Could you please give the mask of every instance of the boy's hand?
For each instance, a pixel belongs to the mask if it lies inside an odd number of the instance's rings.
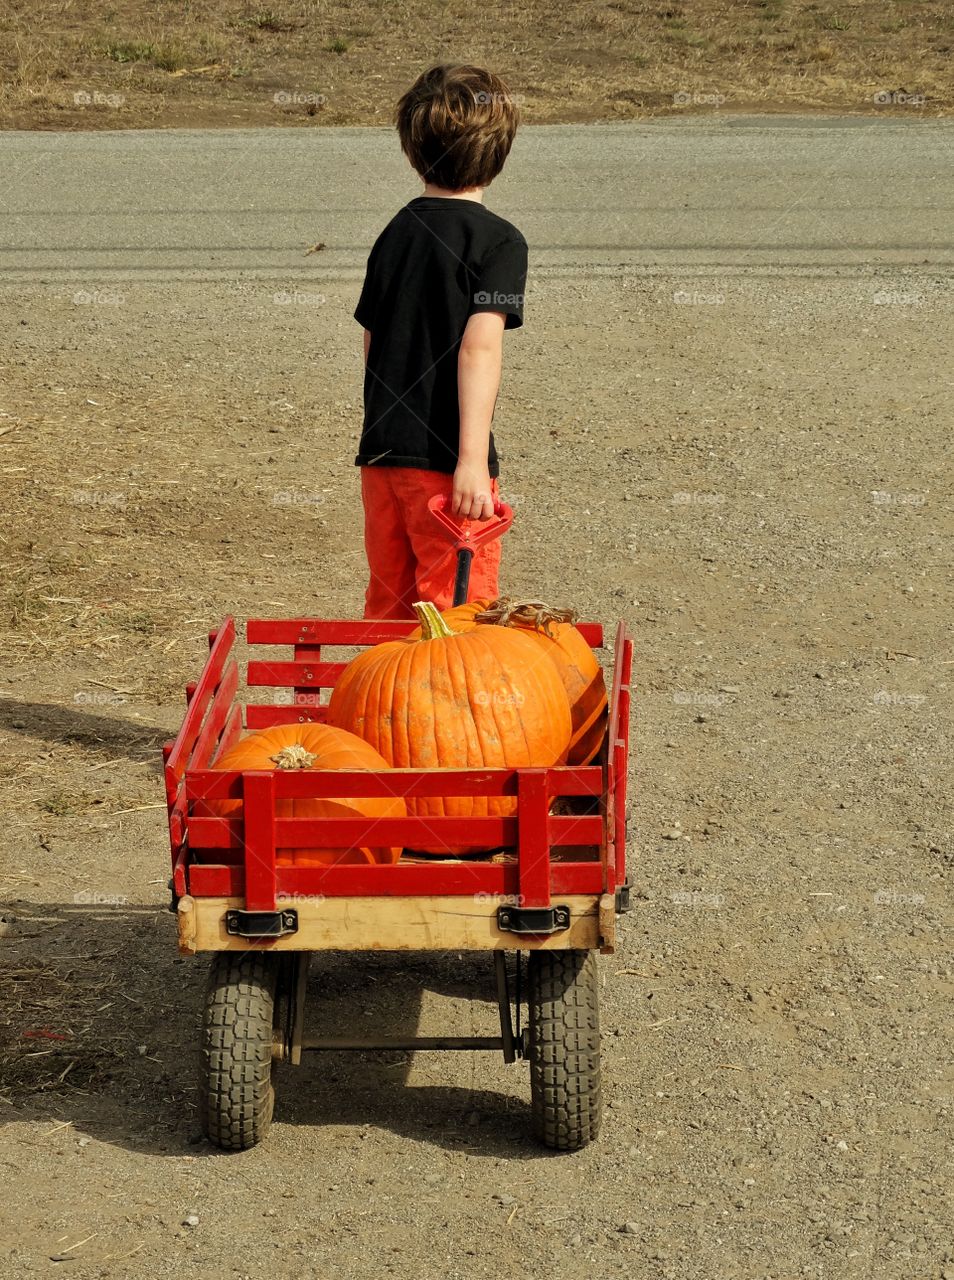
[[[487,520],[494,515],[494,504],[488,467],[460,462],[454,472],[451,511],[454,517]]]

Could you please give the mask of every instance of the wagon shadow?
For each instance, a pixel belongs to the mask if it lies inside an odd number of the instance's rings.
[[[321,1128],[328,1124],[373,1127],[449,1149],[490,1156],[537,1157],[542,1153],[531,1141],[529,1106],[517,1096],[521,1066],[505,1069],[499,1052],[480,1050],[479,1059],[498,1066],[503,1075],[503,1089],[466,1087],[463,1083],[473,1072],[468,1051],[417,1052],[392,1050],[305,1053],[302,1068],[281,1068],[277,1080],[276,1120]],[[355,955],[331,952],[311,957],[306,1025],[307,1035],[353,1034],[356,1038],[418,1034],[498,1035],[493,967],[489,954],[392,952]],[[425,1009],[425,992],[451,998],[454,1004]],[[447,1081],[439,1084],[416,1082],[437,1074]]]
[[[79,1133],[133,1151],[172,1156],[222,1156],[200,1137],[197,1110],[197,1068],[201,1013],[208,959],[177,956],[172,914],[156,904],[50,904],[14,900],[0,910],[4,964],[0,966],[0,997],[6,1014],[0,1025],[0,1116],[0,1122],[41,1120],[72,1142]],[[446,1148],[490,1156],[537,1157],[542,1153],[529,1140],[529,1107],[506,1088],[519,1089],[518,1068],[506,1073],[505,1091],[451,1084],[469,1078],[468,1053],[427,1054],[425,1072],[441,1061],[442,1084],[408,1082],[415,1055],[397,1051],[307,1053],[302,1067],[281,1066],[275,1073],[277,1125],[374,1127]],[[309,1033],[402,1036],[417,1034],[425,990],[431,986],[469,1000],[479,1031],[467,1024],[438,1028],[450,1034],[494,1034],[493,976],[488,956],[422,956],[412,953],[328,953],[311,958],[307,1022]]]

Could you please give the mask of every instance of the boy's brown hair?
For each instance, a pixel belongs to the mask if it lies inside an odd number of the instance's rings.
[[[505,83],[493,72],[467,64],[440,64],[424,72],[399,100],[395,113],[402,149],[420,176],[429,183],[454,191],[486,186],[500,173],[511,147],[518,123],[517,105]]]

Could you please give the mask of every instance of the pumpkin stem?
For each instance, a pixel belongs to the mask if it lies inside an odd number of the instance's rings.
[[[421,640],[427,641],[439,638],[451,637],[455,634],[445,621],[436,606],[431,602],[422,601],[414,603],[413,607],[421,627]]]
[[[310,752],[299,743],[295,743],[282,748],[270,758],[278,770],[287,770],[306,769],[311,767],[318,758],[315,753]]]
[[[551,627],[555,623],[574,624],[578,616],[575,610],[568,608],[557,608],[540,601],[528,600],[515,600],[508,597],[500,597],[475,617],[475,622],[505,626],[529,626],[553,639]]]

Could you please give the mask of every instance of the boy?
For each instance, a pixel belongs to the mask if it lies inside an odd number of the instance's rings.
[[[402,149],[425,185],[423,195],[410,201],[387,225],[372,248],[355,317],[365,330],[364,424],[356,464],[361,468],[366,550],[370,573],[364,618],[413,618],[412,603],[425,598],[444,608],[451,604],[457,558],[426,504],[435,493],[444,493],[454,517],[485,520],[493,514],[499,468],[491,427],[500,380],[503,330],[522,326],[528,243],[513,225],[482,206],[483,191],[503,168],[517,128],[517,110],[505,85],[494,73],[467,65],[438,65],[425,72],[400,99],[395,116]],[[499,539],[478,550],[471,567],[470,597],[494,599],[498,595]]]

